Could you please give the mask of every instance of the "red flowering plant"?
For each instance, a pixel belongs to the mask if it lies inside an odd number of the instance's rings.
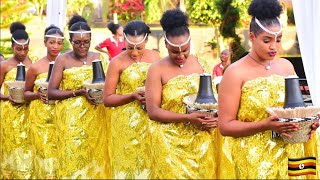
[[[122,2],[117,2],[115,3],[114,12],[118,14],[119,19],[123,20],[128,21],[136,19],[140,19],[141,15],[140,17],[141,14],[144,10],[144,6],[142,0],[125,0],[121,3]]]

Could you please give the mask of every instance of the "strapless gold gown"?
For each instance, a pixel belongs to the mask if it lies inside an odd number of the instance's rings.
[[[32,148],[30,142],[29,132],[30,124],[28,120],[28,108],[26,104],[13,106],[10,101],[1,101],[1,121],[0,125],[1,131],[1,147],[0,145],[1,151],[0,161],[2,176],[6,179],[28,179],[32,177],[32,161],[33,157]],[[15,79],[17,69],[14,68],[6,74],[4,81],[4,94],[7,95],[9,94],[9,88],[5,82],[8,81],[14,81]]]
[[[218,153],[218,133],[217,129],[213,130],[211,133],[199,130],[192,125],[186,122],[178,123],[165,123],[154,121],[150,121],[150,130],[152,135],[151,142],[152,157],[151,178],[156,179],[217,179]],[[194,74],[187,76],[178,76],[168,81],[163,87],[161,108],[169,111],[183,114],[186,113],[186,107],[182,100],[186,96],[197,93],[199,85],[199,74]]]
[[[319,157],[317,158],[318,170],[318,176],[313,175],[290,177],[288,175],[288,158],[299,158],[307,156],[313,156],[317,157],[317,143],[315,135],[313,139],[304,144],[303,143],[291,144],[285,144],[282,139],[271,139],[271,131],[265,131],[248,137],[234,138],[231,145],[232,155],[235,165],[236,179],[284,179],[295,178],[299,179],[312,178],[319,178]],[[266,111],[266,107],[283,106],[284,100],[284,80],[283,76],[273,75],[272,76],[254,79],[245,83],[242,89],[240,108],[238,114],[238,120],[246,122],[257,122],[265,119],[270,116]]]
[[[101,104],[96,106],[91,104],[82,96],[76,96],[60,101],[56,101],[54,120],[58,137],[58,156],[59,166],[57,174],[58,178],[77,179],[105,179],[111,177],[110,172],[107,138],[108,134],[107,129],[108,116],[106,113],[106,108]],[[63,79],[61,85],[62,90],[75,90],[83,88],[83,82],[92,79],[92,66],[86,65],[80,67],[74,67],[63,71]]]

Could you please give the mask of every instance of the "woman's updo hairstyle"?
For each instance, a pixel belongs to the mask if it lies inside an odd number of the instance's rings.
[[[28,33],[24,30],[26,29],[25,25],[20,22],[15,22],[10,25],[10,31],[12,35],[11,42],[12,42],[12,46],[13,46],[15,42],[14,43],[13,39],[17,40],[17,41],[22,39],[25,40],[29,40],[29,38]]]
[[[119,24],[115,24],[112,22],[110,23],[109,23],[107,27],[108,27],[108,28],[112,33],[113,34],[115,35],[120,26]]]
[[[151,33],[150,28],[150,27],[146,25],[143,21],[138,20],[134,20],[127,23],[127,24],[124,28],[123,32],[127,35],[134,36],[138,36],[142,35],[145,36],[145,34],[149,35]]]
[[[188,28],[189,24],[188,23],[188,16],[179,9],[174,9],[172,10],[167,10],[162,16],[160,23],[167,36],[180,36],[185,34],[186,33],[190,34],[190,32]]]
[[[260,26],[255,22],[255,18],[256,18],[260,21],[261,25],[267,28],[267,27],[274,26],[274,25],[281,26],[280,22],[279,22],[278,18],[282,11],[282,7],[279,3],[278,0],[253,0],[250,5],[248,11],[249,15],[253,16],[252,17],[250,24],[250,32],[253,32],[256,36],[263,32],[264,30],[260,28]]]
[[[44,35],[48,35],[57,34],[62,35],[60,36],[64,37],[63,33],[60,29],[60,28],[52,24],[50,26],[45,29],[45,31]],[[45,37],[45,43],[48,39],[48,37]]]
[[[77,15],[74,15],[70,20],[68,25],[69,31],[78,31],[80,30],[91,31],[91,29],[89,25],[87,23],[86,19],[85,19],[81,16]],[[69,33],[71,39],[72,39],[73,33]],[[91,36],[91,33],[90,34]]]

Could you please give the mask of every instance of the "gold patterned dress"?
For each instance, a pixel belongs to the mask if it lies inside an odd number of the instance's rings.
[[[151,139],[152,155],[151,179],[217,179],[217,162],[218,154],[217,129],[214,129],[211,133],[197,129],[191,124],[187,123],[165,123],[154,121],[150,121],[150,130],[152,135]],[[184,97],[198,92],[199,82],[199,74],[191,74],[193,75],[185,76],[181,75],[169,80],[163,87],[162,92],[162,97],[161,108],[173,112],[184,114],[186,113],[186,106],[182,101]]]
[[[137,100],[115,108],[112,113],[111,122],[112,139],[111,152],[111,161],[113,178],[118,179],[143,179],[148,178],[150,171],[150,154],[149,150],[150,136],[148,133],[148,125],[149,119],[147,114],[141,107],[141,105]],[[147,71],[150,65],[149,63],[142,62],[140,63],[134,63],[122,72],[120,78],[117,88],[117,94],[126,95],[137,91],[136,88],[144,86]]]
[[[59,166],[57,174],[58,178],[75,179],[101,179],[110,178],[110,169],[108,169],[108,161],[107,126],[106,110],[102,104],[96,106],[91,104],[82,96],[78,96],[55,102],[56,104],[54,118],[54,122],[56,125],[56,133],[58,136],[58,156]],[[92,66],[85,65],[81,67],[75,67],[64,70],[61,85],[61,90],[75,90],[83,88],[83,82],[87,80],[92,80]]]
[[[9,179],[15,178],[18,179],[28,179],[32,177],[32,148],[30,142],[29,134],[29,130],[30,124],[27,119],[28,113],[28,108],[26,104],[13,106],[10,101],[1,101],[1,121],[0,126],[1,130],[1,143],[0,147],[1,149],[0,162],[2,174],[4,178]],[[8,91],[9,87],[5,83],[7,81],[14,81],[15,79],[17,69],[14,68],[6,74],[4,81],[4,94],[9,95]]]
[[[28,118],[31,124],[30,131],[30,136],[32,144],[34,154],[33,165],[34,172],[32,177],[39,179],[56,178],[56,172],[58,167],[57,154],[57,138],[55,129],[55,125],[53,122],[54,105],[48,104],[44,104],[41,99],[36,99],[31,102],[29,108],[30,110]],[[45,82],[48,73],[42,73],[37,76],[35,81],[34,92],[37,92],[39,87],[36,82]]]
[[[271,131],[267,131],[259,133],[247,137],[235,138],[231,146],[232,157],[235,163],[236,179],[272,179],[307,178],[304,174],[303,176],[288,177],[288,158],[301,158],[307,156],[317,156],[317,147],[315,143],[311,143],[317,139],[309,140],[310,145],[305,147],[303,143],[289,144],[285,144],[281,138],[275,139],[271,137]],[[240,102],[240,108],[238,112],[238,120],[246,122],[257,122],[265,119],[270,116],[266,111],[266,107],[283,106],[284,100],[284,80],[283,76],[273,75],[268,77],[262,77],[246,82],[242,88],[242,93]],[[308,175],[308,178],[316,178],[314,175]]]

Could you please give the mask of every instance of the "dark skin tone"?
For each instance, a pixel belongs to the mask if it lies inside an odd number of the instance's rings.
[[[123,105],[131,102],[136,100],[140,102],[141,104],[145,104],[145,91],[137,91],[131,94],[123,95],[116,94],[116,89],[122,72],[134,63],[141,62],[152,63],[160,59],[159,54],[155,51],[144,49],[147,42],[147,38],[145,41],[135,47],[131,44],[126,41],[126,48],[127,50],[123,52],[114,58],[110,63],[108,68],[104,90],[104,105],[107,107],[114,107]],[[128,35],[127,37],[131,42],[136,43],[141,42],[145,35],[137,36],[132,36]]]
[[[179,47],[175,47],[165,42],[168,50],[169,56],[166,57],[155,63],[150,67],[147,78],[146,83],[146,97],[147,111],[150,119],[161,122],[173,123],[182,122],[189,122],[201,130],[206,131],[210,131],[217,127],[217,118],[213,118],[208,116],[209,115],[199,113],[183,114],[168,111],[161,108],[162,94],[162,88],[169,80],[181,75],[187,76],[195,73],[198,74],[202,74],[203,70],[196,57],[190,55],[190,42],[187,44],[181,47],[181,52]],[[168,37],[169,41],[175,44],[181,44],[187,41],[189,34],[185,34],[177,37]],[[180,68],[179,65],[183,65],[183,68]]]
[[[47,56],[44,57],[35,63],[31,65],[26,74],[25,93],[24,92],[25,99],[31,101],[31,100],[40,99],[44,102],[42,103],[48,103],[47,95],[40,92],[41,91],[34,92],[34,83],[38,75],[44,73],[48,72],[49,64],[50,62],[54,62],[56,58],[59,54],[61,50],[63,47],[63,39],[49,37],[51,38],[47,38],[44,42],[44,44],[47,49]],[[61,35],[57,34],[52,34],[52,36],[62,37]]]
[[[14,52],[14,56],[5,61],[1,63],[0,64],[0,88],[4,82],[5,77],[6,75],[11,69],[16,68],[19,63],[21,63],[25,65],[25,68],[29,68],[32,63],[32,62],[28,56],[29,48],[29,44],[24,45],[24,46],[14,43],[12,46],[12,48]],[[1,93],[0,94],[0,100],[7,100],[11,102],[13,106],[14,105],[19,105],[10,97],[12,96],[7,96]],[[20,40],[16,40],[20,43],[24,43],[27,41],[23,39]]]
[[[81,38],[81,33],[75,33],[70,40],[71,44],[72,44],[73,50],[63,54],[57,57],[51,76],[49,83],[48,90],[48,99],[53,100],[61,100],[69,98],[76,96],[84,96],[91,104],[95,104],[94,99],[90,97],[85,89],[72,90],[66,91],[68,90],[60,90],[59,87],[62,80],[64,70],[74,67],[79,67],[83,66],[83,62],[86,62],[86,64],[91,65],[93,60],[100,59],[100,54],[89,51],[91,38],[91,34],[87,33],[83,33]],[[78,31],[84,31],[83,29]]]
[[[219,85],[219,126],[221,134],[225,136],[240,137],[250,136],[260,132],[271,130],[290,138],[289,132],[293,132],[298,130],[298,124],[289,122],[284,123],[282,122],[277,122],[278,118],[277,116],[273,115],[262,121],[256,122],[242,122],[236,119],[239,109],[241,94],[241,89],[246,82],[260,77],[267,77],[276,74],[282,76],[296,75],[294,69],[291,63],[285,59],[274,57],[274,56],[279,49],[281,44],[281,33],[275,40],[275,36],[264,31],[256,36],[252,31],[249,36],[252,43],[252,51],[250,52],[250,56],[246,56],[236,62],[228,67],[220,84]],[[280,26],[272,26],[267,28],[275,32],[279,30]],[[318,128],[319,124],[318,122],[312,125],[313,132]],[[264,66],[270,63],[271,69],[266,70]],[[251,57],[255,59],[254,61]],[[259,63],[255,61],[256,59]]]

